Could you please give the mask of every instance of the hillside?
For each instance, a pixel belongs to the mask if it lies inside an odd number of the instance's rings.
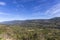
[[[0,24],[12,25],[18,25],[24,27],[34,27],[43,28],[47,27],[45,28],[54,28],[52,27],[57,28],[59,28],[60,30],[60,17],[54,17],[56,18],[46,19],[38,19],[26,20],[22,20],[24,21],[20,20],[8,21],[3,22]]]
[[[1,25],[0,26],[0,40],[60,40],[60,29],[42,29],[38,28],[26,27],[14,26]]]
[[[13,21],[9,21],[1,23],[0,26],[0,40],[60,40],[60,19],[59,21],[60,18],[59,18],[55,17],[57,18],[47,19],[41,19],[27,20],[22,21],[18,20],[20,21],[17,20]]]

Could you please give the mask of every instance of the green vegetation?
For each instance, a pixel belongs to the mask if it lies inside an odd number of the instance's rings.
[[[2,40],[2,38],[0,38],[0,40]]]
[[[8,25],[4,25],[4,26],[3,25],[2,26],[0,26],[0,40],[1,40],[1,38],[4,40],[4,38],[5,38],[5,40],[7,40],[9,38],[10,40],[60,40],[60,29],[52,29],[50,28],[50,29],[46,28],[43,29],[43,28],[37,28],[37,27],[35,27],[33,28],[33,27],[20,27],[20,26],[16,26],[16,25],[10,25],[8,26]],[[4,36],[7,36],[7,37],[4,37]],[[7,37],[9,37],[7,38]]]
[[[6,22],[8,23],[5,22],[6,25],[2,24],[0,26],[0,40],[60,40],[60,18],[51,18],[53,19],[48,19],[44,20],[46,19],[42,20],[44,19],[36,20],[30,20],[20,21],[16,21]]]

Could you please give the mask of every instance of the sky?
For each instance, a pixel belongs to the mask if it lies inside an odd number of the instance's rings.
[[[17,20],[21,20],[34,19],[47,19],[55,17],[60,17],[60,0],[0,0],[0,21],[4,21]]]

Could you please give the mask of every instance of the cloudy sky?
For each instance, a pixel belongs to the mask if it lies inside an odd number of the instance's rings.
[[[45,19],[55,17],[60,17],[60,0],[0,0],[0,21],[4,21],[15,20],[20,20],[33,19]]]

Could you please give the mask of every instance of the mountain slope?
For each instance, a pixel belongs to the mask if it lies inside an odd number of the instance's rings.
[[[56,27],[60,28],[60,17],[54,17],[56,18],[46,19],[37,19],[29,20],[25,20],[21,21],[23,20],[18,20],[10,21],[2,22],[2,24],[6,24],[13,25],[18,25],[24,27],[41,27],[39,28],[44,27],[55,27],[56,29]]]

